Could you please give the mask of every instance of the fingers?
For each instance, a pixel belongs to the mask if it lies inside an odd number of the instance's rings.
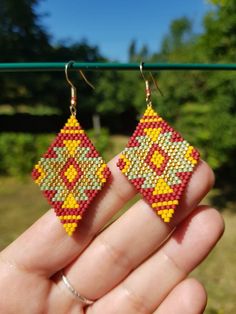
[[[82,250],[86,247],[93,237],[111,218],[116,212],[120,210],[125,203],[133,197],[136,193],[134,188],[116,166],[117,156],[108,164],[111,171],[112,175],[109,181],[101,192],[91,205],[88,211],[79,225],[76,234],[71,239],[65,232],[61,224],[54,214],[53,210],[50,210],[6,249],[1,254],[1,258],[12,264],[18,265],[18,267],[49,277],[56,272],[61,269],[78,256]]]
[[[210,208],[200,207],[182,223],[176,229],[172,236],[162,248],[131,273],[130,275],[115,288],[96,302],[88,311],[89,314],[100,313],[100,312],[107,313],[151,313],[156,310],[161,303],[175,286],[185,278],[187,274],[191,271],[204,259],[221,235],[224,229],[223,219],[216,210]]]
[[[109,167],[112,173],[112,178],[91,205],[88,213],[81,222],[75,236],[71,238],[66,235],[60,223],[51,210],[40,219],[20,237],[5,250],[1,254],[1,258],[24,269],[49,277],[67,265],[79,255],[89,243],[95,235],[125,203],[135,195],[135,190],[125,177],[116,166],[117,156],[109,163]],[[195,172],[193,177],[201,172],[200,178],[204,179],[203,187],[208,180],[212,184],[213,178],[208,166],[204,163],[200,163]],[[187,190],[184,202],[188,203],[189,199]],[[192,178],[193,185],[195,184]]]
[[[213,177],[211,172],[205,163],[201,163],[191,179],[187,190],[177,211],[174,219],[171,225],[164,223],[155,213],[145,201],[141,200],[135,204],[119,219],[97,237],[83,253],[69,268],[64,270],[66,274],[80,293],[91,299],[98,299],[114,287],[145,259],[155,251],[167,237],[175,225],[192,211],[203,197],[207,194],[212,184]],[[201,182],[200,186],[196,189],[196,182]]]
[[[196,279],[188,278],[179,283],[170,293],[164,300],[153,314],[199,314],[203,313],[206,305],[207,299],[206,292],[204,288]]]

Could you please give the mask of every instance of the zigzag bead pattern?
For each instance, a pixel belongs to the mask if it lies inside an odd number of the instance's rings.
[[[193,172],[195,167],[199,160],[200,156],[198,151],[186,141],[155,112],[150,105],[146,110],[129,141],[127,146],[121,154],[117,164],[122,172],[137,189],[156,212],[165,222],[169,222],[173,215],[178,205],[182,194]]]
[[[63,225],[68,235],[71,236],[77,227],[79,220],[81,220],[83,214],[95,196],[102,188],[110,174],[110,170],[102,159],[78,122],[74,115],[71,115],[64,127],[57,136],[44,155],[35,166],[32,172],[33,179],[39,186],[49,203],[54,209],[56,214]]]

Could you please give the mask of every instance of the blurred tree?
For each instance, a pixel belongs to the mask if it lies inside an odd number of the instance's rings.
[[[236,151],[236,73],[232,72],[168,71],[158,72],[158,83],[164,94],[164,98],[153,92],[153,104],[157,111],[179,130],[195,145],[200,148],[202,155],[219,174],[221,179],[219,184],[223,191],[229,191],[231,198],[234,194],[232,190],[236,177],[234,158]],[[172,21],[168,34],[164,37],[160,49],[151,55],[146,44],[138,50],[135,39],[131,42],[128,52],[130,62],[175,62],[191,63],[204,62],[208,63],[217,62],[236,62],[236,2],[232,0],[212,0],[212,10],[205,15],[202,34],[193,34],[191,21],[185,17]],[[37,61],[41,60],[56,61],[69,60],[94,61],[107,61],[100,55],[98,47],[93,47],[85,41],[77,43],[63,42],[52,45],[50,36],[41,24],[41,17],[37,13],[37,5],[39,0],[2,0],[0,4],[0,43],[1,61]],[[114,132],[131,133],[134,128],[135,120],[145,109],[145,92],[144,83],[140,73],[112,71],[102,72],[90,71],[87,78],[96,86],[95,92],[91,91],[89,86],[74,72],[70,73],[72,79],[78,87],[78,108],[80,119],[85,127],[91,127],[91,116],[95,113],[101,113],[103,122]],[[6,74],[0,77],[1,83],[0,103],[10,104],[16,108],[20,105],[43,108],[47,105],[68,113],[69,97],[70,90],[65,80],[64,73],[49,73],[45,72],[36,74]]]
[[[170,27],[169,34],[164,37],[162,43],[161,52],[168,52],[176,50],[180,48],[187,43],[192,36],[192,24],[191,20],[186,17],[183,17],[172,21]]]
[[[211,61],[212,62],[216,61],[227,62],[235,62],[236,50],[236,18],[235,14],[236,10],[236,2],[233,0],[227,0],[227,5],[218,6],[213,10],[206,14],[204,21],[205,30],[203,34],[200,39],[201,46],[199,49],[203,50]],[[218,1],[219,4],[222,1]]]
[[[224,6],[228,4],[228,0],[208,0],[209,3],[220,6]]]
[[[149,57],[149,49],[147,45],[145,44],[144,43],[139,51],[138,52],[136,40],[132,40],[128,49],[128,56],[129,62],[140,62],[141,60],[146,61]]]
[[[135,62],[137,58],[136,45],[136,40],[132,40],[128,49],[128,56],[129,62]]]
[[[77,60],[88,61],[104,60],[100,54],[98,48],[90,46],[85,40],[79,43],[61,43],[54,46],[51,43],[51,37],[41,23],[42,16],[37,13],[37,9],[38,5],[41,0],[2,0],[0,3],[0,62],[49,61]],[[1,90],[0,95],[0,105],[7,105],[11,107],[13,112],[33,112],[32,108],[45,107],[45,111],[49,111],[46,107],[55,107],[54,112],[68,112],[69,95],[70,90],[66,83],[64,73],[51,73],[45,72],[34,74],[36,73],[6,73],[0,77]],[[85,120],[91,119],[91,115],[93,111],[95,102],[93,97],[88,97],[91,93],[90,88],[81,79],[79,88],[80,112]],[[90,80],[96,81],[99,75],[94,72],[89,75]],[[79,75],[71,74],[76,85],[79,79]],[[85,121],[86,126],[89,121]]]
[[[210,162],[220,173],[221,180],[217,183],[223,190],[228,192],[234,190],[234,183],[236,179],[236,175],[234,161],[232,158],[236,153],[236,72],[216,72],[214,73],[204,73],[204,89],[200,91],[201,97],[209,106],[209,121],[207,125],[209,132],[209,136],[204,150],[207,154]],[[199,39],[197,47],[201,52],[207,62],[236,62],[236,2],[233,0],[213,2],[218,5],[210,12],[206,16],[204,20],[205,31]],[[230,192],[230,198],[235,194]]]
[[[187,50],[191,50],[193,45],[196,38],[192,31],[192,23],[190,19],[186,17],[182,17],[172,21],[170,25],[168,34],[165,35],[162,40],[160,50],[151,56],[151,62],[176,62],[177,59],[179,63],[180,62],[187,62],[183,60],[190,55]],[[177,58],[181,58],[180,60]]]
[[[1,0],[0,5],[0,40],[1,62],[22,61],[26,60],[30,58],[32,61],[37,60],[42,60],[42,56],[50,51],[49,36],[43,27],[40,22],[40,17],[36,12],[39,1],[37,0]]]
[[[235,198],[234,187],[236,176],[234,161],[233,157],[236,153],[236,72],[209,72],[189,71],[183,72],[162,72],[160,76],[160,85],[164,92],[165,97],[158,100],[158,111],[168,118],[193,144],[200,148],[203,158],[214,168],[220,179],[216,186],[222,190],[221,197],[225,194],[227,200]],[[206,16],[204,20],[204,30],[202,34],[183,37],[181,31],[184,27],[176,30],[174,26],[179,24],[174,22],[170,28],[170,32],[166,37],[161,52],[162,58],[169,62],[181,62],[185,63],[194,62],[219,63],[236,62],[236,2],[233,0],[228,0],[226,6],[219,2]],[[187,33],[192,28],[186,27]]]
[[[191,35],[192,28],[192,24],[190,20],[186,17],[182,17],[182,18],[174,20],[171,24],[170,29],[170,46],[171,46],[173,50],[177,48],[182,46],[185,42],[187,42],[189,38]]]
[[[149,49],[147,45],[145,44],[143,44],[142,48],[141,46],[140,55],[140,60],[147,60],[149,56]]]

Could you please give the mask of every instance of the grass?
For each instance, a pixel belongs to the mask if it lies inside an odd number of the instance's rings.
[[[208,304],[206,312],[208,314],[229,314],[236,313],[236,303],[235,299],[236,291],[236,251],[235,247],[236,231],[236,214],[232,214],[232,212],[225,211],[222,213],[224,218],[226,227],[224,235],[213,251],[197,270],[193,271],[193,275],[201,281],[205,286],[208,292],[209,299],[208,300]]]
[[[42,197],[41,193],[36,185],[32,182],[31,178],[28,177],[23,179],[9,178],[0,178],[0,214],[1,218],[0,223],[0,235],[1,233],[0,242],[0,250],[4,248],[8,244],[11,242],[43,214],[48,207],[48,205],[44,197]]]
[[[197,270],[194,271],[192,275],[200,280],[205,286],[208,292],[209,298],[206,314],[229,314],[236,313],[235,290],[236,292],[236,252],[235,248],[236,230],[236,214],[224,210],[223,214],[226,224],[226,230],[222,239],[213,251]],[[0,250],[4,248],[44,213],[47,209],[48,205],[38,188],[29,177],[23,179],[9,178],[0,178],[0,235]],[[111,140],[114,143],[105,156],[106,160],[119,152],[121,147],[124,147],[127,142],[127,137],[121,136],[116,136]]]
[[[112,138],[110,142],[112,143],[111,147],[109,147],[105,153],[105,159],[108,160],[112,159],[112,157],[119,153],[127,144],[128,140],[128,138],[127,136],[119,135],[114,135],[110,138]]]

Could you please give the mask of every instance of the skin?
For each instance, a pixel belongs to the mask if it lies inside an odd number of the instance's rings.
[[[64,314],[84,313],[91,314],[152,314],[196,314],[203,313],[206,303],[206,293],[202,285],[194,279],[187,278],[188,274],[199,265],[210,252],[223,233],[224,225],[221,215],[213,208],[199,204],[214,184],[214,175],[206,162],[200,162],[191,178],[172,221],[167,224],[161,220],[144,200],[139,200],[115,222],[107,227],[107,223],[136,193],[134,188],[116,167],[117,157],[108,164],[112,174],[110,181],[94,201],[78,227],[73,237],[68,237],[51,209],[0,254],[0,312],[6,314],[37,314],[41,313]],[[86,306],[73,296],[61,280],[60,272],[62,269],[73,286],[80,294],[95,301],[93,305]]]

